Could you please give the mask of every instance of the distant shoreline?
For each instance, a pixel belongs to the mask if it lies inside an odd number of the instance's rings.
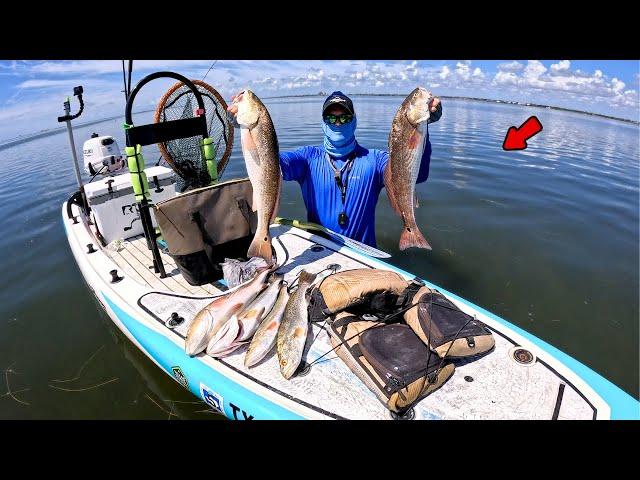
[[[455,96],[440,95],[439,98],[464,100],[488,103],[503,104],[526,106],[550,110],[564,111],[619,121],[635,125],[640,125],[639,121],[584,111],[561,107],[512,101],[498,100],[473,97]],[[47,130],[31,134],[24,135],[4,140],[5,143],[0,143],[0,151],[20,143],[60,133],[66,131],[66,126],[58,128]],[[262,97],[263,100],[286,98],[317,97],[326,97],[328,94],[323,93],[317,94],[308,94]],[[405,97],[405,94],[386,94],[372,93],[368,94],[354,93],[347,94],[354,97]],[[74,124],[73,127],[78,128],[84,127],[123,117],[125,115],[118,115],[80,124]],[[149,110],[145,110],[133,113],[143,113],[154,111],[154,109]]]
[[[4,140],[5,143],[0,143],[0,150],[2,150],[23,142],[29,141],[61,133],[67,130],[66,125],[65,126],[53,129],[45,130],[40,132],[19,136]],[[73,124],[73,129],[82,128],[107,121],[125,117],[123,115],[112,116],[79,124]],[[156,110],[152,109],[150,110],[145,110],[138,112],[133,113],[144,113]]]
[[[456,96],[439,95],[438,98],[449,99],[455,99],[491,103],[505,104],[527,106],[538,108],[570,112],[620,121],[637,125],[640,125],[640,121],[591,112],[547,105],[501,100],[490,99],[474,97]],[[309,94],[293,95],[266,97],[261,97],[264,99],[293,98],[304,97],[324,97],[329,95],[321,92],[321,94]],[[366,94],[352,93],[347,93],[347,95],[355,97],[362,96],[398,97],[406,97],[406,94],[384,94],[370,93]]]

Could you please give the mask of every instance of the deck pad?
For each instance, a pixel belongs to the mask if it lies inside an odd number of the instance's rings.
[[[454,375],[438,390],[419,402],[414,408],[415,418],[422,419],[590,419],[595,418],[596,410],[573,385],[539,359],[528,365],[519,363],[513,357],[513,350],[517,345],[504,334],[492,328],[496,343],[494,349],[478,357],[454,361],[456,368]],[[228,356],[218,360],[241,374],[249,381],[255,381],[275,392],[306,405],[316,406],[319,411],[329,412],[338,418],[369,419],[390,419],[390,412],[335,354],[322,324],[311,324],[302,361],[310,364],[322,357],[307,373],[287,380],[281,375],[274,349],[258,364],[248,370],[244,365],[244,355],[248,347],[244,345]],[[339,264],[341,270],[371,267],[366,261],[350,256],[349,250],[328,242],[320,245],[309,238],[306,232],[287,226],[275,225],[270,228],[280,272],[290,284],[303,268],[312,273],[319,273],[332,264]],[[151,292],[140,297],[138,304],[160,323],[164,325],[174,311],[185,320],[180,325],[167,331],[184,339],[191,321],[202,308],[212,301],[214,295],[204,298],[169,292]]]

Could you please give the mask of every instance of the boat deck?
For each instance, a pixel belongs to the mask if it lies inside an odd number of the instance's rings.
[[[173,258],[160,250],[161,255],[167,276],[161,279],[158,274],[154,273],[152,252],[148,249],[144,235],[137,236],[127,239],[119,251],[105,250],[124,272],[143,285],[147,285],[155,290],[167,291],[185,295],[208,296],[221,293],[225,288],[222,284],[216,283],[197,286],[190,285],[181,274]]]

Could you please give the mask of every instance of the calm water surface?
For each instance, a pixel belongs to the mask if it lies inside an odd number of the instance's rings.
[[[638,398],[639,184],[639,129],[637,125],[558,111],[445,99],[442,119],[430,127],[433,151],[429,181],[416,187],[421,207],[416,210],[418,223],[434,251],[398,251],[401,223],[382,193],[376,212],[378,246],[394,255],[390,261],[505,318],[574,357]],[[70,251],[61,221],[61,206],[76,186],[66,132],[0,149],[0,203],[5,210],[0,218],[0,370],[0,419],[115,419],[220,418],[206,411],[206,406],[172,380],[132,345],[101,310],[86,286]],[[319,120],[322,97],[265,100],[275,123],[282,151],[323,141]],[[353,97],[358,117],[357,140],[366,147],[386,149],[390,124],[402,97]],[[545,128],[522,152],[504,152],[501,147],[508,126],[519,125],[532,114],[537,116]],[[74,129],[78,151],[93,132],[114,136],[124,149],[122,119]],[[297,183],[284,183],[280,215],[301,218],[306,215]],[[224,179],[246,175],[238,137]],[[156,148],[150,147],[144,153],[149,164],[160,158]],[[134,116],[136,124],[151,122],[151,113]]]

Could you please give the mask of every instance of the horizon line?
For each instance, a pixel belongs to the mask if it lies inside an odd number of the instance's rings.
[[[584,110],[579,110],[551,105],[517,102],[519,101],[493,99],[489,98],[460,96],[456,95],[438,95],[437,98],[459,99],[477,101],[508,104],[558,110],[565,111],[606,118],[640,125],[640,120],[636,120],[608,115]],[[328,93],[321,92],[313,94],[285,95],[281,96],[261,97],[265,99],[290,98],[303,97],[328,96]],[[389,96],[406,97],[406,94],[382,93],[347,93],[348,96]]]
[[[599,117],[633,124],[640,125],[640,121],[592,112],[550,105],[526,103],[516,101],[485,98],[450,95],[439,95],[438,98],[470,100],[474,101],[507,104],[525,106],[571,112],[586,115]],[[52,128],[54,129],[42,130],[6,139],[0,140],[0,148],[4,149],[16,143],[29,139],[34,139],[43,136],[48,136],[65,130],[66,127]],[[328,93],[321,92],[313,94],[281,95],[279,96],[261,97],[265,100],[272,99],[327,96]],[[382,93],[347,93],[347,95],[354,96],[375,96],[398,97],[406,97],[406,94]],[[75,125],[76,128],[83,127],[118,118],[122,115],[116,115],[102,118]],[[131,113],[146,113],[156,110],[154,109],[136,111]]]

